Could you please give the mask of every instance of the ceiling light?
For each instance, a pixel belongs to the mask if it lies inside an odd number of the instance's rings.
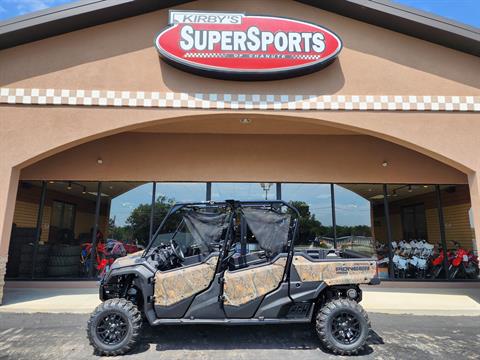
[[[68,182],[67,189],[70,190],[72,189],[72,182]]]
[[[97,160],[97,164],[101,165],[102,163],[103,165],[103,159],[102,158],[98,158]]]
[[[430,187],[427,185],[422,186],[425,188],[426,188]]]
[[[413,190],[411,185],[408,185],[408,191],[410,194]]]
[[[86,194],[86,188],[84,185],[83,188],[82,194]]]
[[[382,167],[387,167],[388,166],[388,162],[386,161],[385,160],[382,164]]]
[[[55,182],[51,180],[52,181],[49,181],[50,184],[54,184]]]
[[[250,119],[246,118],[242,118],[240,121],[241,124],[246,124],[244,125],[249,124],[253,121]]]

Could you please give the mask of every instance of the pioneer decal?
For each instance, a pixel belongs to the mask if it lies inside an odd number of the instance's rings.
[[[336,273],[339,274],[347,274],[353,272],[361,272],[368,271],[370,270],[370,266],[366,265],[353,265],[349,266],[346,265],[342,266],[337,266],[336,269]]]
[[[156,36],[155,44],[162,58],[171,64],[184,70],[208,76],[226,79],[251,80],[270,80],[297,76],[315,71],[329,64],[336,58],[342,47],[341,39],[330,30],[315,24],[287,18],[235,13],[215,13],[172,10],[170,14],[169,26]]]

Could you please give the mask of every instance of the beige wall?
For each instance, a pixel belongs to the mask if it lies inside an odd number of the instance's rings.
[[[336,31],[344,41],[345,47],[337,62],[323,70],[300,78],[271,82],[233,82],[207,79],[179,71],[160,61],[152,43],[153,35],[166,24],[167,11],[159,11],[0,51],[0,85],[5,87],[130,90],[188,92],[263,93],[373,95],[478,95],[480,85],[479,58],[323,11],[293,1],[257,0],[253,1],[200,1],[189,3],[179,8],[214,10],[239,10],[248,12],[284,15],[320,23]],[[422,156],[404,156],[406,150],[372,141],[377,150],[365,147],[372,161],[363,172],[348,175],[356,181],[373,177],[372,172],[381,175],[382,181],[411,178],[408,161],[412,160],[422,176],[466,178],[457,171],[468,174],[477,233],[480,233],[480,185],[476,174],[480,170],[479,113],[435,112],[281,111],[227,111],[175,109],[91,108],[60,106],[44,106],[0,105],[0,256],[7,253],[19,172],[33,174],[36,162],[81,144],[146,125],[173,123],[198,116],[234,115],[238,117],[263,116],[337,128],[383,139],[430,157],[458,170],[449,169]],[[346,176],[347,166],[329,163],[327,168],[334,172],[326,175],[319,169],[305,166],[306,162],[288,163],[301,171],[287,173],[276,157],[277,163],[269,163],[267,168],[258,166],[256,175],[242,175],[251,179],[304,179],[336,181],[335,176]],[[190,164],[197,151],[214,151],[212,144],[199,148],[198,143],[187,141],[182,144],[191,150],[182,152],[181,163],[174,164],[157,176],[183,178],[193,174],[184,164]],[[212,140],[217,146],[216,157],[225,164],[221,176],[230,179],[238,175],[235,165],[245,167],[245,160],[239,154],[226,165],[225,141]],[[118,167],[123,160],[115,158],[105,149],[105,155],[91,151],[83,156],[82,166],[90,165],[100,154],[108,159],[103,168],[94,171],[96,176],[108,178],[108,166]],[[251,142],[246,149],[235,141],[231,144],[238,152],[248,152],[253,161],[265,155],[265,147]],[[308,154],[310,160],[328,161],[322,154],[323,150],[315,140],[298,141],[303,146],[316,151]],[[192,167],[198,176],[211,177],[218,165],[202,163],[207,167]],[[355,152],[345,152],[345,163],[355,166]],[[152,176],[140,165],[131,167],[131,173]],[[78,163],[61,165],[71,173],[81,175],[75,168]],[[382,170],[377,169],[379,159],[390,161],[392,165]],[[63,155],[80,157],[74,149]],[[173,145],[173,137],[166,137],[164,144]],[[45,166],[52,174],[62,169]],[[168,161],[159,153],[160,164],[165,165]]]
[[[167,24],[168,9],[86,29],[6,50],[0,51],[0,86],[78,89],[139,90],[148,91],[201,92],[304,94],[341,94],[452,95],[477,95],[480,82],[480,60],[476,57],[334,14],[291,0],[241,0],[226,1],[216,0],[212,1],[197,1],[174,7],[180,9],[192,9],[230,11],[287,16],[321,24],[335,31],[343,40],[344,48],[337,62],[325,69],[307,77],[271,82],[238,82],[208,79],[185,73],[161,62],[153,45],[154,36]]]
[[[332,135],[279,135],[173,134],[125,133],[104,138],[73,148],[24,168],[21,174],[21,179],[36,180],[86,180],[173,181],[257,181],[375,183],[427,183],[460,184],[468,183],[465,174],[428,157],[394,144],[368,136]],[[381,164],[387,157],[390,164],[386,169]],[[102,165],[96,164],[99,157],[104,161]]]

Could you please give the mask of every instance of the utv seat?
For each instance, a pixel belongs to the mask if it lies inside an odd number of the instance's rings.
[[[258,265],[269,262],[267,258],[264,251],[258,251],[260,252],[255,252],[244,255],[236,254],[230,258],[228,265],[229,270],[232,271],[244,268],[255,265]]]

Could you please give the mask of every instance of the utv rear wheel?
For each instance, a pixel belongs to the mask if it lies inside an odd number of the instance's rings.
[[[97,354],[104,356],[113,356],[122,355],[128,352],[135,347],[140,335],[142,324],[142,319],[141,314],[137,307],[132,303],[124,299],[117,298],[108,300],[98,306],[88,321],[87,334],[90,343],[95,349]]]
[[[368,316],[363,308],[356,302],[352,300],[342,299],[335,299],[327,303],[318,310],[316,318],[316,331],[323,346],[328,350],[336,354],[345,355],[353,355],[363,348],[369,335],[370,329],[370,324]]]

